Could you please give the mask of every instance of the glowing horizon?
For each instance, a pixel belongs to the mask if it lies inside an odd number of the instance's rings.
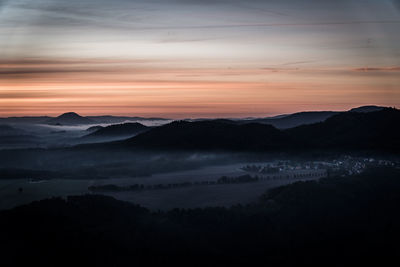
[[[398,107],[400,100],[400,19],[399,1],[385,0],[377,2],[356,0],[322,1],[301,0],[297,1],[214,1],[134,1],[118,0],[111,3],[102,0],[68,1],[53,0],[23,1],[18,2],[0,1],[0,106],[0,117],[45,115],[54,116],[71,111],[84,115],[114,115],[173,118],[218,117],[263,117],[305,111],[328,110],[345,110],[362,105],[376,105]]]

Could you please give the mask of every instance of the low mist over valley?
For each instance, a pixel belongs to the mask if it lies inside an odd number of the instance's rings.
[[[308,264],[319,262],[329,255],[314,246],[331,250],[343,241],[333,238],[333,233],[345,235],[344,240],[360,249],[353,255],[342,254],[332,262],[333,266],[344,257],[359,259],[358,253],[364,249],[375,249],[381,255],[394,248],[391,239],[385,239],[383,247],[368,246],[359,239],[377,227],[381,232],[381,223],[393,223],[392,211],[388,210],[382,222],[373,220],[367,228],[355,228],[359,219],[366,215],[363,210],[370,196],[379,198],[383,194],[390,194],[391,199],[376,205],[395,205],[398,201],[398,185],[400,165],[400,111],[394,108],[367,106],[341,112],[303,112],[270,118],[234,119],[199,119],[173,120],[157,118],[119,117],[110,116],[84,117],[72,112],[53,118],[24,117],[2,118],[0,128],[0,218],[2,222],[3,250],[8,252],[7,262],[12,262],[20,242],[24,251],[38,262],[48,264],[50,259],[63,256],[70,245],[75,256],[85,261],[90,259],[81,253],[99,251],[106,245],[118,266],[127,262],[126,253],[137,255],[137,261],[158,264],[160,257],[148,261],[147,257],[154,253],[167,253],[173,262],[182,263],[178,252],[184,249],[191,258],[204,251],[209,259],[223,255],[230,258],[225,263],[243,263],[243,259],[233,256],[240,252],[251,261],[263,259],[261,251],[276,251],[268,258],[274,263],[292,264],[294,255],[301,263]],[[53,250],[48,246],[55,241],[46,230],[67,227],[60,250]],[[14,232],[21,227],[26,229],[37,228],[44,238],[35,249],[28,249],[38,237],[32,236],[26,244],[23,232]],[[253,236],[259,234],[269,241],[250,250],[243,247],[244,242],[256,242]],[[67,233],[79,230],[79,242],[84,242],[83,247],[77,246]],[[301,254],[311,249],[320,253],[312,262]],[[95,259],[101,265],[110,261],[110,255],[103,254]],[[40,250],[52,251],[47,260],[37,256]],[[128,240],[115,231],[116,226],[130,235]],[[390,229],[391,237],[400,236],[398,226]],[[161,252],[162,244],[167,242],[175,245]],[[324,233],[319,236],[310,231],[313,227]],[[131,227],[138,227],[141,238],[135,235]],[[25,228],[20,225],[19,219],[29,221]],[[169,236],[179,234],[179,240],[171,241]],[[121,216],[126,216],[131,226],[125,225]],[[294,237],[296,250],[288,247]],[[206,240],[213,240],[213,245],[204,247]],[[190,242],[188,248],[183,244],[191,239],[202,240]],[[377,242],[378,236],[372,236],[368,242]],[[334,219],[336,224],[326,223],[326,218]],[[105,231],[96,230],[87,224],[99,227]],[[290,222],[294,215],[296,222],[294,226]],[[329,214],[337,209],[344,209],[338,213]],[[272,230],[279,226],[280,230],[274,234]],[[213,224],[211,229],[205,228],[208,223]],[[230,236],[232,230],[240,236]],[[136,254],[137,248],[145,253]],[[291,256],[285,254],[289,248]],[[377,261],[375,257],[365,259]],[[15,260],[22,264],[25,260]],[[110,218],[115,221],[109,225]]]
[[[57,0],[0,0],[0,266],[201,266],[345,267],[370,266],[400,266],[400,109],[400,0],[367,1],[363,0],[225,0],[221,1]]]

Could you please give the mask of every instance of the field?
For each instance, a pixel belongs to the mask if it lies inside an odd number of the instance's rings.
[[[77,180],[69,179],[56,179],[37,181],[32,181],[28,179],[0,180],[0,209],[8,209],[23,204],[27,204],[32,201],[58,196],[65,197],[69,195],[78,195],[91,193],[87,187],[111,184],[122,186],[137,184],[163,184],[188,182],[215,181],[222,176],[234,177],[246,174],[247,173],[240,168],[250,163],[246,163],[240,164],[234,164],[206,167],[199,169],[158,174],[146,177],[126,178],[94,179],[96,180],[84,179]],[[264,180],[252,183],[230,184],[223,184],[175,188],[164,190],[156,190],[137,192],[108,192],[103,194],[112,196],[120,200],[136,203],[154,210],[165,210],[175,208],[190,208],[210,206],[229,206],[237,204],[244,204],[249,203],[255,200],[264,193],[267,189],[301,180],[319,179],[317,176],[312,178]]]

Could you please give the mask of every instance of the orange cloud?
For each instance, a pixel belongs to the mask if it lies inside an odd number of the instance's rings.
[[[387,71],[391,72],[396,71],[400,71],[400,67],[399,66],[396,66],[392,67],[365,67],[352,69],[355,71],[364,72],[378,72]]]
[[[18,60],[0,61],[0,116],[25,115],[55,115],[68,111],[75,111],[85,115],[94,114],[134,115],[141,116],[160,116],[176,118],[193,117],[236,117],[263,116],[307,110],[341,110],[364,104],[375,104],[393,106],[400,103],[399,78],[395,76],[386,77],[379,75],[359,75],[361,68],[355,68],[354,76],[345,68],[330,69],[306,68],[301,69],[281,66],[277,72],[272,68],[217,68],[169,67],[165,62],[125,60],[83,59],[24,59]],[[398,67],[370,68],[368,71],[398,71]]]

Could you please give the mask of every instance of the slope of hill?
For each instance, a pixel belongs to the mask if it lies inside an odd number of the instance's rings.
[[[127,140],[122,145],[160,149],[173,149],[226,150],[264,150],[288,147],[291,142],[290,138],[285,134],[272,126],[252,123],[250,124],[238,125],[224,121],[200,121],[196,122],[176,121],[166,125],[158,127]]]
[[[124,136],[131,136],[136,134],[141,133],[149,129],[150,128],[139,123],[125,123],[123,124],[118,124],[112,125],[105,127],[103,127],[88,135],[84,136],[84,138],[95,138],[103,137]]]
[[[29,266],[33,264],[41,266],[52,266],[62,258],[62,266],[74,266],[78,261],[80,265],[95,266],[125,266],[135,264],[141,266],[164,266],[166,258],[174,266],[257,266],[261,263],[270,263],[263,265],[281,266],[399,266],[400,215],[398,211],[400,190],[399,170],[377,170],[357,176],[328,178],[318,181],[296,183],[268,191],[259,201],[246,206],[238,205],[229,208],[213,207],[152,212],[145,208],[105,196],[95,195],[73,196],[38,201],[9,210],[0,211],[0,228],[2,259],[2,266]]]
[[[335,115],[323,122],[300,126],[285,130],[279,130],[270,125],[256,123],[244,124],[238,124],[225,120],[186,122],[188,121],[178,121],[152,129],[144,133],[124,141],[119,145],[139,147],[150,149],[181,149],[253,151],[267,151],[273,149],[359,149],[394,150],[400,149],[400,110],[385,108],[384,110],[366,113],[346,112]]]
[[[256,123],[269,124],[279,129],[286,129],[296,127],[300,125],[311,124],[324,121],[329,118],[335,115],[339,114],[339,112],[327,111],[317,111],[315,112],[301,112],[288,115],[268,118],[253,119],[249,120],[244,120],[243,123]]]
[[[363,106],[351,109],[351,110],[348,111],[353,112],[365,113],[379,111],[384,109],[386,107],[371,105],[367,105],[369,106]]]
[[[87,118],[98,123],[121,123],[129,121],[159,121],[168,120],[170,119],[160,118],[150,118],[136,117],[122,116],[118,116],[105,115],[101,116],[87,116]]]
[[[72,112],[67,112],[69,113],[65,113],[55,118],[49,119],[51,120],[46,121],[46,124],[55,125],[77,125],[88,124],[92,124],[96,123],[96,122],[90,119],[81,116],[76,113]]]
[[[310,125],[305,125],[286,130],[288,134],[295,138],[298,144],[303,147],[328,148],[369,149],[374,149],[395,150],[400,149],[400,110],[390,108],[386,108],[380,111],[364,113],[352,112],[347,112],[336,115],[328,119],[324,122]]]

